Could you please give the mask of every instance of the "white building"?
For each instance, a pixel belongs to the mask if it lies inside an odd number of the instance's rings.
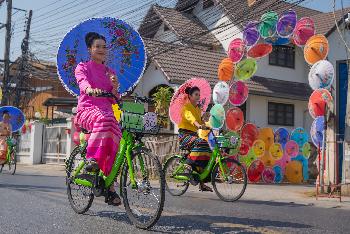
[[[158,85],[167,85],[175,88],[192,77],[203,77],[207,79],[214,85],[217,81],[217,68],[222,59],[227,57],[226,53],[229,44],[233,38],[242,38],[243,27],[248,21],[257,20],[268,10],[273,10],[279,13],[289,9],[295,9],[299,18],[308,16],[314,19],[316,26],[317,33],[325,35],[329,39],[330,49],[328,59],[335,66],[337,77],[334,81],[332,94],[336,103],[334,111],[336,117],[330,127],[332,134],[328,140],[335,142],[344,138],[345,118],[347,99],[347,69],[346,62],[348,58],[344,45],[335,26],[333,12],[325,13],[281,1],[264,0],[178,0],[175,9],[156,6],[150,8],[139,29],[141,35],[145,38],[149,60],[147,69],[140,83],[136,88],[136,92],[143,95],[151,95]],[[261,127],[269,127],[276,128],[282,126],[291,129],[298,127],[304,127],[308,132],[312,122],[308,109],[308,100],[312,90],[309,87],[307,78],[310,67],[305,62],[302,48],[290,46],[274,46],[274,51],[268,56],[258,61],[258,70],[255,76],[247,82],[250,92],[249,97],[245,105],[241,107],[246,116],[246,121],[254,123]],[[331,176],[330,180],[335,182],[335,172],[342,172],[341,165],[335,162],[342,162],[344,153],[342,149],[342,144],[334,144],[328,147],[330,158]],[[347,14],[350,9],[334,12],[341,28],[344,29],[342,14]],[[349,30],[345,29],[345,39],[350,46],[350,37]],[[350,159],[345,156],[344,166],[349,167]]]

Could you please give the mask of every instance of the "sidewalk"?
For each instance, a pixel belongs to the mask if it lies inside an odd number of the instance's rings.
[[[315,187],[312,185],[293,185],[287,184],[277,185],[255,184],[248,184],[246,191],[241,200],[245,201],[262,203],[266,202],[283,203],[288,203],[292,206],[295,205],[303,205],[330,208],[350,209],[350,197],[344,196],[342,198],[342,202],[339,202],[339,199],[320,198],[316,201],[315,194]],[[65,176],[65,169],[64,165],[43,164],[35,165],[28,165],[18,164],[16,173],[23,174],[31,174],[47,176]],[[188,192],[196,194],[196,197],[201,198],[218,199],[215,193],[199,192],[197,187],[190,186]]]

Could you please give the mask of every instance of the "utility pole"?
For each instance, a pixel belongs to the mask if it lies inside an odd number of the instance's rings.
[[[21,94],[24,78],[25,80],[24,72],[26,68],[28,60],[29,40],[30,30],[32,15],[32,10],[30,10],[27,22],[26,31],[24,39],[23,39],[21,47],[22,51],[22,56],[16,83],[16,95],[14,103],[14,104],[18,108],[21,102]]]
[[[10,53],[11,33],[11,27],[12,7],[12,0],[7,0],[7,13],[6,32],[5,44],[4,61],[4,67],[3,86],[3,94],[2,105],[6,105],[8,101],[8,83],[10,72]]]

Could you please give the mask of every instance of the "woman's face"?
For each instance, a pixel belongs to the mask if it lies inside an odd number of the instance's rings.
[[[91,56],[92,59],[96,61],[103,62],[106,60],[107,52],[106,42],[104,40],[100,39],[95,39],[97,40],[94,40],[92,45],[89,49]]]
[[[10,119],[10,115],[7,113],[6,112],[3,116],[3,120],[5,121],[9,121]]]
[[[189,95],[189,98],[191,102],[199,102],[200,100],[200,91],[196,91],[191,94],[193,95]]]

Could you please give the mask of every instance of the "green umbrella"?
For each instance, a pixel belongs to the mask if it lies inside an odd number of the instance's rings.
[[[254,153],[253,149],[251,148],[248,153],[247,155],[241,156],[240,155],[240,160],[238,160],[248,168],[251,164],[251,163],[257,159],[256,155]]]
[[[256,73],[257,69],[257,64],[256,60],[252,58],[248,58],[248,59],[243,60],[236,65],[235,76],[238,80],[246,80],[250,78]]]
[[[261,20],[259,27],[259,29],[261,37],[265,38],[272,37],[276,32],[278,19],[278,15],[277,13],[273,11],[270,11],[262,15]]]

